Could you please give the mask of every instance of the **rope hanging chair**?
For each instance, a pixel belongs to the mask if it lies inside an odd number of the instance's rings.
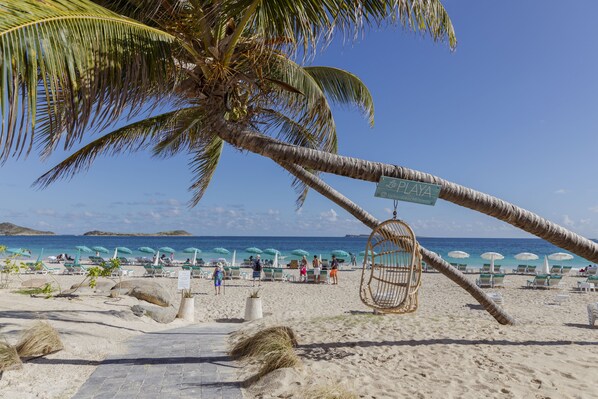
[[[373,230],[367,243],[360,287],[360,296],[363,303],[379,312],[400,314],[414,312],[418,306],[418,290],[421,284],[421,275],[422,271],[420,249],[413,231],[405,222],[393,218],[382,223]],[[369,260],[372,268],[367,268]]]

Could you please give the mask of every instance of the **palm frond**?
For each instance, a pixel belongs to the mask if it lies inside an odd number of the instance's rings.
[[[144,150],[159,143],[164,135],[168,135],[181,129],[184,125],[180,120],[189,120],[191,115],[197,112],[197,108],[193,107],[185,109],[169,112],[130,124],[115,131],[108,133],[86,145],[45,173],[34,182],[34,186],[44,188],[61,178],[71,178],[76,174],[89,168],[97,157],[101,155],[115,155]]]
[[[356,76],[344,70],[332,67],[316,66],[304,67],[305,71],[314,78],[328,98],[334,103],[349,106],[357,106],[364,114],[372,127],[374,123],[374,106],[372,97],[366,85]]]
[[[298,210],[303,207],[308,195],[310,187],[303,181],[297,177],[293,177],[292,186],[296,193],[297,197],[295,202],[297,211]],[[317,176],[319,175],[319,172],[311,170],[305,170],[308,172]]]
[[[193,193],[190,203],[192,207],[199,203],[210,183],[219,161],[222,151],[224,145],[224,141],[215,135],[196,144],[190,164],[195,179],[189,189]]]
[[[6,160],[9,156],[29,153],[33,147],[36,122],[41,114],[42,131],[49,137],[44,142],[56,143],[65,131],[65,146],[68,148],[78,141],[92,120],[98,126],[114,120],[126,110],[132,112],[158,94],[166,94],[172,90],[172,50],[176,44],[172,35],[117,14],[87,0],[4,0],[0,6],[0,115],[2,122],[0,133],[0,160]]]
[[[261,0],[248,24],[250,32],[266,38],[283,37],[290,38],[295,47],[300,47],[306,53],[316,49],[319,39],[330,38],[334,31],[340,31],[346,35],[351,33],[355,38],[366,27],[398,23],[407,29],[428,34],[435,41],[447,41],[452,49],[456,46],[456,38],[452,23],[440,0],[305,0],[301,1],[275,0]],[[239,0],[226,3],[226,12],[230,15],[243,15],[243,12],[251,7],[253,0]]]
[[[270,59],[270,70],[267,78],[272,78],[273,87],[278,88],[278,104],[291,119],[304,126],[304,131],[308,132],[319,145],[318,148],[325,151],[337,152],[337,143],[336,128],[333,116],[325,94],[320,85],[304,68],[288,58],[278,55],[272,55]],[[279,81],[295,90],[290,90],[286,87],[280,86]]]

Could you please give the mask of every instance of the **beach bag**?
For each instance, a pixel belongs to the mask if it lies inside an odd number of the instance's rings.
[[[379,312],[386,313],[407,313],[414,312],[418,306],[418,291],[421,284],[421,261],[420,248],[413,231],[407,224],[400,220],[392,219],[381,223],[372,232],[367,242],[360,286],[360,296],[363,303]],[[366,267],[369,261],[371,265],[371,269]]]

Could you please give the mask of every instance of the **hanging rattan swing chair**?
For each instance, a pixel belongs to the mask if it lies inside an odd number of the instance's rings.
[[[404,222],[393,218],[381,223],[371,234],[367,243],[360,287],[360,295],[363,303],[381,313],[393,313],[398,314],[414,312],[418,306],[418,292],[421,282],[421,257],[418,244],[412,229]]]

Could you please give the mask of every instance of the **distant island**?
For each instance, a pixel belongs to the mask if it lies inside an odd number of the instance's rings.
[[[122,233],[108,232],[93,230],[95,231],[90,231],[83,234],[85,236],[190,236],[193,235],[184,230],[177,230],[161,232],[153,233]]]
[[[347,238],[369,238],[370,234],[348,234],[344,236]]]
[[[42,231],[31,229],[26,227],[18,226],[14,224],[7,222],[3,222],[5,223],[0,223],[0,235],[9,236],[22,236],[45,235],[55,235],[55,232],[46,231]]]

